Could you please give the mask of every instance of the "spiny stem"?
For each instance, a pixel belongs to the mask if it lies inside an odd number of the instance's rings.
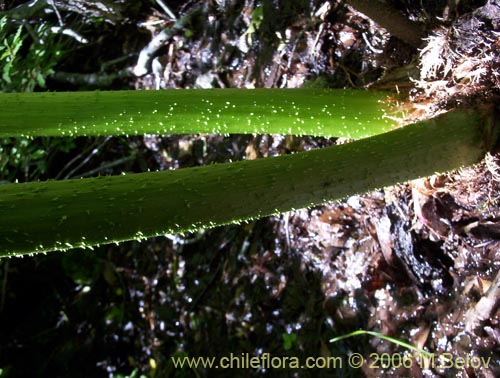
[[[127,91],[93,92],[19,93],[0,93],[0,136],[93,136],[151,134],[179,134],[202,133],[222,134],[243,133],[271,133],[341,137],[357,139],[382,133],[397,127],[397,122],[384,117],[390,110],[386,100],[388,92],[353,90],[282,89],[211,89],[204,90]]]
[[[383,134],[339,146],[272,158],[168,171],[86,179],[0,185],[0,256],[8,256],[73,248],[174,233],[249,220],[298,208],[304,208],[416,178],[473,164],[481,160],[485,152],[482,127],[485,122],[477,112],[454,111],[431,120],[412,125]]]

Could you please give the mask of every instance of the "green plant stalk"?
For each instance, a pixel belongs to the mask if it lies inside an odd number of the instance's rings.
[[[200,133],[223,134],[248,133],[271,133],[343,137],[357,139],[382,133],[395,128],[398,123],[385,116],[391,110],[387,104],[387,92],[351,90],[295,89],[211,89],[199,90],[133,91],[28,93],[0,93],[0,137],[11,136],[92,136],[154,134],[185,134]]]
[[[380,135],[338,146],[272,158],[168,171],[96,178],[1,185],[0,193],[0,256],[8,256],[68,249],[174,233],[245,221],[295,209],[308,207],[438,172],[442,172],[479,162],[487,149],[483,136],[483,125],[488,123],[476,112],[454,111],[431,120],[415,124]]]

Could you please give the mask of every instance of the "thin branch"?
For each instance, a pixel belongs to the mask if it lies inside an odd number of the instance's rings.
[[[98,142],[96,139],[89,147],[88,147],[82,152],[70,160],[59,172],[56,176],[55,179],[60,179],[60,178],[65,171],[69,169],[72,165],[84,156],[91,150],[92,150],[97,146]]]
[[[156,1],[169,17],[173,20],[177,20],[177,18],[175,15],[165,3],[161,0],[156,0]]]
[[[68,83],[79,86],[85,85],[94,87],[103,88],[110,87],[114,80],[122,78],[129,77],[131,74],[131,68],[126,68],[114,73],[92,73],[86,74],[63,72],[57,72],[49,77],[54,80],[59,82]]]
[[[89,177],[106,169],[112,168],[119,165],[126,163],[135,159],[136,159],[135,153],[134,155],[124,157],[111,162],[106,163],[96,168],[75,176],[73,177]]]
[[[103,147],[111,138],[111,136],[107,136],[99,146],[95,147],[89,155],[77,166],[68,173],[65,175],[64,179],[68,179],[71,177],[82,167],[94,156],[99,153],[99,152]]]
[[[133,72],[137,76],[142,76],[149,72],[149,68],[148,67],[154,55],[170,37],[176,33],[176,32],[184,30],[186,26],[190,21],[192,17],[200,12],[201,8],[197,8],[197,9],[191,12],[187,15],[179,19],[172,27],[165,29],[152,39],[150,43],[141,50],[138,60]]]
[[[50,28],[51,32],[56,34],[58,33],[66,35],[74,39],[78,42],[83,44],[87,44],[88,40],[84,37],[77,33],[71,29],[57,26],[54,26]]]

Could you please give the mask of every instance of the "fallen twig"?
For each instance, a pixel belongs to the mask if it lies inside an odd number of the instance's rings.
[[[474,307],[470,309],[466,315],[466,320],[465,329],[467,332],[476,333],[494,313],[500,304],[500,271],[499,271],[487,292],[477,303]]]

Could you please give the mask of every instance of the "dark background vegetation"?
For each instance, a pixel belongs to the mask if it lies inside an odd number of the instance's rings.
[[[477,334],[464,332],[466,312],[484,294],[499,268],[498,185],[494,173],[484,165],[391,188],[316,208],[297,211],[249,223],[160,238],[98,247],[93,251],[74,251],[0,261],[0,377],[85,377],[322,376],[498,376],[499,350],[498,312]],[[13,10],[23,1],[6,1],[0,4],[1,88],[3,92],[131,89],[146,90],[203,87],[363,87],[389,76],[389,89],[412,87],[407,73],[400,83],[390,73],[403,66],[408,73],[418,68],[419,49],[391,36],[367,18],[341,2],[265,0],[164,1],[176,15],[189,17],[180,29],[156,1],[47,1],[39,10],[17,16]],[[235,135],[147,136],[140,137],[0,139],[0,184],[178,168],[303,151],[345,141],[272,135]],[[351,368],[311,370],[236,370],[174,369],[170,356],[224,356],[235,354],[312,357],[345,356],[356,351],[368,359],[371,352],[402,353],[402,349],[379,339],[363,336],[330,344],[329,339],[359,329],[374,330],[409,342],[433,352],[494,358],[489,369],[389,369]],[[390,1],[386,2],[426,28],[427,34],[440,26],[452,31],[457,21],[484,5],[485,1],[440,1]],[[173,35],[156,54],[160,70],[137,78],[132,72],[142,48],[163,28],[176,28]],[[87,40],[85,44],[70,36],[49,32],[55,26],[67,27]]]

